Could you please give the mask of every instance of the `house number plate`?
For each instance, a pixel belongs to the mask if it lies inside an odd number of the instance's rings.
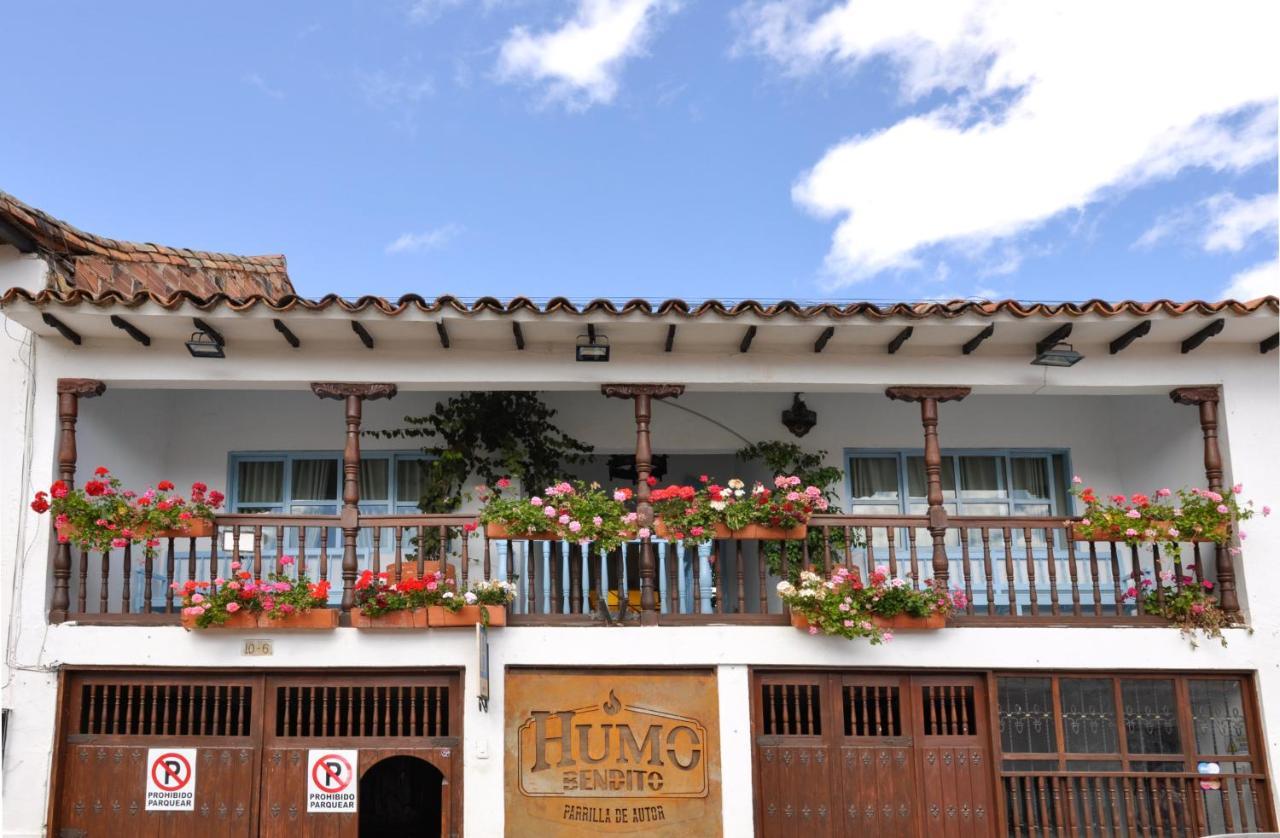
[[[273,642],[269,639],[248,639],[243,642],[242,656],[273,656]]]

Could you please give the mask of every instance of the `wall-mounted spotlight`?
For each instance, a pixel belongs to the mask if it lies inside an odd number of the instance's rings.
[[[200,330],[192,333],[190,340],[186,342],[186,347],[193,358],[225,358],[223,347],[210,336]]]
[[[610,350],[609,341],[606,336],[597,334],[593,325],[589,324],[587,334],[578,336],[576,347],[576,360],[580,362],[608,362],[610,358]]]
[[[1056,367],[1071,367],[1085,357],[1075,350],[1071,344],[1064,341],[1059,341],[1050,346],[1039,348],[1031,364],[1036,365]]]

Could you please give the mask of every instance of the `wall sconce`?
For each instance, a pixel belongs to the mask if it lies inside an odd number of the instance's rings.
[[[1074,349],[1071,344],[1064,341],[1060,341],[1046,347],[1039,348],[1031,364],[1036,365],[1055,367],[1070,367],[1077,363],[1085,357]]]
[[[796,392],[791,407],[782,413],[782,423],[794,436],[803,437],[817,424],[817,414],[807,406]]]

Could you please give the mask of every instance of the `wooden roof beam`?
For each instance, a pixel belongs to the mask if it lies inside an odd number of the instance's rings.
[[[993,323],[988,325],[980,332],[962,346],[962,354],[967,355],[972,354],[982,343],[993,335],[995,330],[995,324]]]
[[[110,315],[110,323],[124,331],[136,341],[144,346],[150,346],[151,342],[151,338],[139,329],[118,315]]]
[[[751,324],[747,329],[740,343],[739,349],[741,353],[747,353],[756,334],[757,330],[757,326]]]
[[[436,328],[441,346],[445,349],[449,349],[451,344],[449,334],[444,319],[436,322]]]
[[[519,321],[512,321],[512,330],[517,350],[525,350],[525,340],[520,323]]]
[[[66,339],[73,344],[77,346],[82,345],[82,337],[59,319],[50,313],[46,312],[42,312],[42,319],[45,324],[53,328]]]
[[[284,338],[288,342],[292,348],[299,348],[301,342],[296,335],[286,326],[282,320],[277,318],[272,321],[275,328]]]
[[[1280,344],[1280,332],[1259,342],[1259,350],[1261,354],[1265,354],[1277,349]]]
[[[1109,348],[1110,354],[1114,355],[1125,349],[1139,338],[1149,334],[1151,327],[1151,320],[1143,320],[1110,343]]]
[[[351,323],[352,328],[366,348],[373,349],[375,345],[373,337],[360,321],[352,320]]]
[[[912,326],[906,326],[887,346],[887,350],[888,354],[896,354],[906,341],[912,336],[914,329]]]
[[[677,326],[674,324],[669,324],[665,341],[664,351],[669,353],[673,351],[675,338],[677,330]]]
[[[1210,338],[1222,332],[1225,326],[1225,318],[1218,318],[1200,330],[1183,341],[1181,345],[1181,353],[1185,354],[1189,353],[1197,348]]]
[[[835,333],[835,326],[829,326],[824,329],[815,342],[814,349],[814,353],[821,353]]]
[[[1058,343],[1065,340],[1071,335],[1073,327],[1072,323],[1067,323],[1060,326],[1036,344],[1035,349],[1035,355],[1039,356]]]

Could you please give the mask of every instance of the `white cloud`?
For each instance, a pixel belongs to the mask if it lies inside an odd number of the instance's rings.
[[[283,91],[277,88],[270,86],[261,75],[255,72],[251,72],[245,74],[242,78],[243,82],[255,88],[265,95],[275,99],[283,99],[285,95]]]
[[[1209,198],[1207,205],[1212,217],[1204,238],[1204,248],[1209,251],[1240,251],[1251,237],[1257,234],[1275,235],[1278,216],[1278,197],[1276,193],[1260,195],[1248,200],[1242,200],[1231,194],[1225,193]]]
[[[461,234],[464,228],[459,224],[450,223],[440,227],[417,233],[404,233],[386,246],[385,252],[389,254],[436,250],[441,248]]]
[[[534,34],[524,27],[515,27],[501,47],[497,71],[501,80],[546,83],[546,98],[551,101],[561,101],[573,110],[611,102],[618,92],[618,76],[626,60],[642,53],[661,16],[675,12],[679,4],[673,0],[578,0],[576,12],[558,28]]]
[[[1215,4],[1153,0],[1057,0],[1051,3],[1016,0],[936,0],[932,3],[891,0],[844,0],[814,16],[811,0],[768,0],[749,4],[736,15],[744,31],[738,48],[763,53],[796,75],[835,65],[855,69],[874,59],[888,59],[906,103],[944,90],[949,100],[881,130],[848,138],[831,147],[793,186],[793,200],[819,217],[839,219],[826,263],[835,284],[851,283],[883,270],[917,265],[923,249],[941,244],[974,248],[1019,236],[1056,217],[1144,183],[1172,177],[1191,166],[1238,171],[1276,157],[1276,102],[1280,92],[1280,52],[1273,44],[1280,4],[1269,0]]]
[[[1280,260],[1274,259],[1240,272],[1233,276],[1231,284],[1222,292],[1222,298],[1246,301],[1269,295],[1280,296]]]
[[[409,5],[407,14],[410,22],[421,24],[433,22],[445,12],[459,5],[463,0],[414,0]]]

